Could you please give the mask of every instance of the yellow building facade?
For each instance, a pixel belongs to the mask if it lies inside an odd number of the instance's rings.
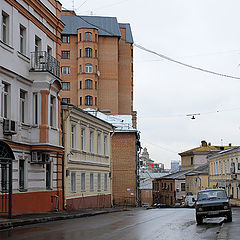
[[[197,195],[198,191],[203,190],[205,190],[208,186],[208,163],[201,166],[186,174],[186,192],[188,193],[192,193],[193,195]]]
[[[240,196],[239,192],[240,182],[240,147],[236,147],[228,150],[222,151],[209,157],[209,187],[216,188],[224,188],[231,199],[231,204],[234,205],[240,206]]]
[[[84,208],[96,208],[111,207],[112,203],[112,190],[111,167],[111,137],[112,125],[70,104],[62,104],[63,141],[65,150],[64,157],[64,202],[66,210],[72,210]]]

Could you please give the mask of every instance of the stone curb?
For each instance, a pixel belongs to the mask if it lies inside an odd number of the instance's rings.
[[[98,215],[109,213],[119,212],[126,211],[126,209],[119,209],[117,210],[115,209],[111,211],[98,211],[87,213],[81,213],[62,215],[57,216],[41,217],[29,219],[17,219],[15,222],[14,220],[7,222],[0,223],[0,230],[5,230],[11,228],[33,224],[42,223],[53,221],[64,220],[76,218],[88,217]]]

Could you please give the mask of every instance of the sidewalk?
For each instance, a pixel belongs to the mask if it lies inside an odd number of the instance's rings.
[[[0,230],[21,226],[32,224],[42,223],[52,221],[62,220],[69,219],[87,217],[92,216],[109,213],[116,212],[127,211],[131,209],[129,208],[124,208],[119,207],[115,208],[93,209],[84,209],[72,211],[66,212],[68,211],[52,212],[37,214],[28,214],[13,216],[13,218],[12,219],[2,218],[0,216]]]

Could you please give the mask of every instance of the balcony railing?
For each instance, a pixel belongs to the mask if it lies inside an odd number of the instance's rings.
[[[58,61],[52,56],[45,51],[39,51],[37,52],[31,52],[31,67],[30,71],[51,72],[50,73],[59,78],[60,76],[60,62]]]

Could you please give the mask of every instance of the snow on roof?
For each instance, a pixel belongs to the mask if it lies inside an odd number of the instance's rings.
[[[136,130],[132,125],[132,115],[107,115],[101,112],[90,108],[85,108],[87,109],[82,109],[93,115],[111,124],[115,127],[115,131],[136,131]]]

